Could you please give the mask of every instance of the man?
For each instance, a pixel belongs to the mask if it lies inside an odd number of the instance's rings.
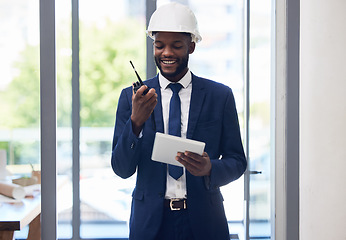
[[[114,133],[112,157],[111,161],[114,172],[122,178],[128,178],[137,171],[137,181],[134,189],[130,221],[130,239],[155,240],[183,239],[188,240],[222,240],[229,239],[229,232],[223,206],[223,200],[219,187],[237,179],[244,173],[247,165],[242,145],[235,103],[231,89],[219,83],[198,77],[191,73],[188,67],[189,54],[193,53],[197,42],[201,40],[194,14],[185,5],[170,3],[157,9],[152,16],[148,28],[148,35],[153,38],[155,62],[160,71],[156,77],[145,81],[143,86],[135,93],[131,87],[124,89],[119,99]],[[150,160],[156,131],[205,142],[205,152],[201,155],[190,152],[177,153],[176,160],[184,165],[185,169]]]

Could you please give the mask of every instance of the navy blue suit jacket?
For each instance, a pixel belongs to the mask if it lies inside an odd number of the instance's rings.
[[[197,177],[187,172],[187,198],[188,214],[195,239],[204,240],[222,240],[229,239],[229,232],[223,206],[223,199],[219,187],[229,183],[240,177],[245,171],[247,164],[244,153],[241,139],[235,102],[231,89],[219,83],[192,75],[192,89],[187,134],[187,138],[207,143],[205,149],[211,160],[212,168],[210,177]],[[113,148],[111,162],[114,172],[123,179],[131,176],[137,171],[136,187],[133,192],[133,196],[130,221],[130,240],[154,240],[160,226],[163,214],[163,207],[166,185],[167,164],[152,161],[151,157],[155,133],[151,117],[144,124],[142,138],[137,138],[133,133],[130,117],[132,109],[132,88],[128,87],[122,91],[118,104],[113,142]],[[154,88],[158,96],[158,103],[154,110],[156,131],[164,132],[161,101],[161,95],[158,76],[144,82],[150,88]]]

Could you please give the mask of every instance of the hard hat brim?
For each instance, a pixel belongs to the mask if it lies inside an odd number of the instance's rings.
[[[198,35],[197,35],[193,33],[186,31],[167,30],[161,30],[149,31],[147,30],[146,32],[149,37],[154,40],[155,40],[155,38],[154,33],[157,32],[170,32],[183,33],[187,33],[191,34],[192,40],[192,42],[198,43],[199,42],[203,39],[202,38],[199,34],[198,32]]]

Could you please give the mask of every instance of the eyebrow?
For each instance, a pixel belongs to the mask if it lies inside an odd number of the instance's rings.
[[[177,40],[172,42],[174,43],[172,44],[177,43],[181,43],[185,42],[181,40]],[[154,43],[163,43],[163,41],[158,40],[154,40]]]

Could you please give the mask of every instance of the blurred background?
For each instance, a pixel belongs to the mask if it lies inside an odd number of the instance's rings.
[[[79,0],[79,17],[80,122],[80,239],[126,239],[128,235],[128,223],[130,211],[131,195],[136,176],[125,180],[117,177],[110,167],[111,146],[117,101],[122,89],[132,84],[136,77],[129,63],[131,59],[143,80],[146,76],[147,62],[146,57],[152,54],[146,50],[146,9],[149,1],[141,0]],[[256,170],[262,173],[250,175],[249,180],[242,178],[222,188],[226,212],[232,234],[244,239],[244,228],[246,221],[250,221],[250,239],[270,239],[270,162],[271,140],[270,136],[271,42],[271,0],[251,1],[249,6],[239,0],[187,0],[179,2],[189,5],[196,14],[203,39],[190,58],[190,69],[196,75],[214,80],[230,86],[234,92],[244,143],[249,149],[248,155],[250,170]],[[40,137],[39,0],[0,0],[0,148],[7,151],[7,167],[13,175],[25,176],[33,168],[40,170]],[[72,91],[71,83],[72,55],[71,1],[59,0],[56,4],[57,103],[57,157],[58,175],[67,176],[69,180],[60,188],[57,201],[58,219],[58,238],[63,239],[71,239],[73,234],[72,219]],[[250,10],[249,39],[249,65],[246,67],[246,12],[248,6]],[[250,191],[249,210],[244,203],[244,191],[247,187]],[[17,239],[24,238],[27,233],[27,229],[15,233]],[[245,84],[246,80],[246,68],[249,67],[249,84]],[[159,6],[169,1],[157,0],[155,5]],[[249,109],[249,121],[246,121],[246,108]],[[250,213],[250,218],[246,220],[246,210]]]

